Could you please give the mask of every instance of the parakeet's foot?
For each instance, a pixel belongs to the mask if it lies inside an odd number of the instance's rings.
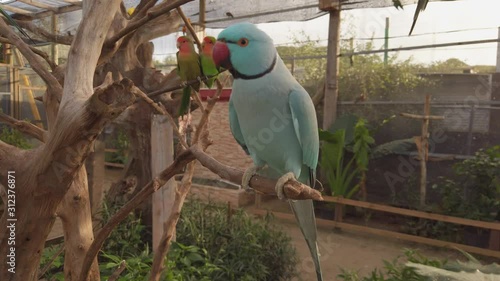
[[[258,166],[252,165],[252,166],[246,169],[243,175],[242,180],[241,186],[245,191],[250,192],[254,190],[249,186],[251,178],[260,170],[265,166]]]
[[[285,194],[284,193],[284,185],[287,181],[292,180],[296,180],[294,174],[291,172],[289,172],[279,178],[275,186],[275,190],[279,199],[281,200],[285,200],[286,198]]]
[[[187,86],[187,81],[182,81],[180,84],[181,87],[183,88]]]

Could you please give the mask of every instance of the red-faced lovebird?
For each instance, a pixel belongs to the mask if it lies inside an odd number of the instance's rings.
[[[219,71],[214,62],[212,56],[214,44],[216,43],[215,37],[210,36],[206,36],[203,40],[201,45],[202,49],[200,54],[200,58],[202,70],[203,75],[208,77],[209,76],[214,76],[205,82],[208,88],[211,88],[214,82],[217,77],[216,76],[219,72]]]
[[[191,39],[186,36],[180,36],[177,40],[177,47],[179,51],[177,53],[177,70],[178,74],[183,81],[184,82],[197,79],[200,79],[201,73],[200,57],[196,52],[193,43]],[[183,87],[183,93],[179,113],[180,117],[186,113],[190,103],[191,91],[191,86],[195,91],[199,91],[200,87],[200,83],[198,82],[190,86]]]
[[[243,187],[248,188],[251,177],[258,171],[272,170],[279,178],[275,188],[280,199],[284,198],[283,187],[284,183],[294,178],[310,186],[314,186],[319,149],[319,141],[317,121],[313,103],[309,95],[291,74],[279,56],[270,37],[251,23],[240,23],[228,27],[219,34],[218,41],[214,47],[213,56],[216,65],[229,70],[233,76],[234,80],[229,103],[229,112],[230,128],[235,139],[252,158],[254,166],[246,170],[242,182]],[[318,280],[322,280],[317,243],[316,225],[312,200],[288,200],[311,252]],[[269,169],[263,169],[265,165]]]

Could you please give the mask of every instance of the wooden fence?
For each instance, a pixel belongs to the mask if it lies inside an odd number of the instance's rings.
[[[357,231],[389,238],[393,238],[445,248],[458,248],[468,252],[485,256],[500,258],[500,252],[499,248],[500,240],[500,222],[486,222],[467,219],[407,209],[367,202],[359,201],[338,197],[324,196],[324,202],[328,202],[335,203],[335,216],[334,220],[316,219],[317,225],[327,227],[342,228],[348,230]],[[343,206],[352,206],[359,207],[370,210],[378,211],[400,215],[432,220],[462,225],[482,228],[491,230],[490,241],[490,249],[483,248],[440,240],[386,230],[348,223],[342,221],[342,212]],[[291,220],[295,221],[295,217],[291,214],[279,212],[273,212],[274,216],[281,219]],[[267,214],[267,210],[261,209],[257,203],[256,208],[251,211],[255,214],[262,215]]]

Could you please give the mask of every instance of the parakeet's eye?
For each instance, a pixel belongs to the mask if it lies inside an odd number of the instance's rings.
[[[247,38],[242,38],[238,40],[237,43],[238,45],[242,47],[246,47],[248,45],[249,41]]]

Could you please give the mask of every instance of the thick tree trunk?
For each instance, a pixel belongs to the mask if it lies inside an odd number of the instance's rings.
[[[47,92],[44,99],[50,130],[44,133],[44,144],[33,150],[23,151],[0,142],[0,182],[4,189],[9,189],[7,171],[13,171],[10,176],[15,176],[15,184],[10,189],[15,192],[15,203],[11,209],[6,209],[0,220],[0,281],[28,281],[37,280],[38,266],[45,242],[57,215],[61,217],[64,229],[66,258],[64,267],[66,280],[75,280],[80,276],[82,261],[93,239],[93,233],[86,174],[83,164],[95,140],[105,125],[119,115],[134,102],[135,98],[131,92],[134,83],[145,91],[158,90],[170,82],[165,76],[151,68],[151,58],[146,58],[153,52],[147,41],[178,29],[180,21],[175,12],[166,14],[169,3],[162,3],[150,8],[145,18],[159,17],[133,29],[112,40],[123,29],[127,27],[128,19],[117,12],[121,0],[93,1],[83,1],[83,20],[72,42],[67,65],[54,69],[54,73],[50,73],[36,54],[12,32],[5,31],[6,26],[1,24],[0,33],[16,44],[47,85]],[[138,121],[135,126],[140,126],[140,132],[136,140],[139,149],[135,155],[148,157],[140,160],[146,167],[140,167],[140,186],[151,178],[149,132],[141,130],[150,126]],[[138,102],[140,118],[148,120],[151,112],[147,105]],[[98,264],[94,261],[87,280],[99,280]],[[104,79],[108,71],[112,71],[114,79],[124,81],[113,83]],[[101,66],[96,73],[96,65]],[[93,89],[104,82],[103,86]]]
[[[92,218],[86,170],[84,165],[81,167],[75,178],[70,188],[66,194],[59,208],[57,214],[61,219],[63,225],[65,241],[65,252],[64,269],[65,281],[70,281],[77,280],[81,271],[81,267],[83,263],[84,255],[90,246],[94,239],[92,223]],[[90,270],[89,280],[99,280],[99,269],[96,258]]]

